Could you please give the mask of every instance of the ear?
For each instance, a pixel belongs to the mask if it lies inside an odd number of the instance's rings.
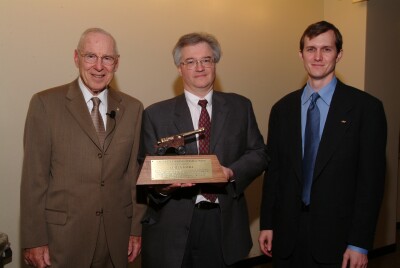
[[[183,65],[179,65],[177,68],[179,75],[182,76],[182,68],[181,70],[182,66]]]
[[[77,50],[75,48],[74,55],[74,61],[77,68],[79,68],[79,55]]]
[[[336,58],[336,63],[338,63],[341,59],[343,55],[343,50],[341,49],[338,54]]]
[[[114,72],[116,72],[117,71],[119,66],[119,62],[120,58],[118,57],[114,66]]]
[[[303,60],[303,54],[301,50],[300,49],[298,53],[300,54],[298,54],[300,59]]]

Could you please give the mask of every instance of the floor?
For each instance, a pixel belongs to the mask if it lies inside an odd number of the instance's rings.
[[[392,253],[386,254],[385,255],[374,258],[369,261],[368,268],[400,268],[400,229],[398,229],[397,234],[397,244],[396,251]]]
[[[371,258],[370,259],[368,264],[368,268],[400,268],[400,229],[398,229],[397,236],[397,244],[396,251],[392,253],[388,253],[383,255]],[[263,264],[254,266],[250,266],[250,267],[255,268],[272,268],[272,264],[270,263],[265,263],[267,264]]]

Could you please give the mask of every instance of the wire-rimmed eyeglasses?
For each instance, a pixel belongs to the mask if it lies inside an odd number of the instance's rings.
[[[115,56],[106,55],[101,57],[100,57],[93,53],[86,53],[84,54],[80,54],[83,58],[86,63],[93,64],[97,63],[99,58],[101,59],[101,63],[104,65],[110,66],[114,65],[119,57],[119,55]]]
[[[185,66],[187,70],[191,70],[197,67],[198,64],[205,68],[211,68],[214,64],[214,59],[210,57],[206,57],[198,60],[196,59],[187,59],[184,61],[179,64],[181,64]]]

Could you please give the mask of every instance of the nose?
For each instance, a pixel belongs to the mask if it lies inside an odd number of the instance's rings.
[[[318,49],[315,53],[315,57],[314,57],[316,61],[318,61],[322,60],[322,52],[319,50]]]
[[[100,70],[99,71],[103,69],[103,66],[102,59],[103,58],[99,57],[96,62],[94,66],[96,70]]]
[[[197,71],[201,71],[205,69],[201,61],[196,61],[195,71],[196,70]]]

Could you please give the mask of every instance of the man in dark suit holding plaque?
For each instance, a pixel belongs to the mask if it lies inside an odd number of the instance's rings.
[[[211,184],[175,183],[151,188],[149,192],[149,208],[143,220],[143,240],[142,263],[144,268],[207,267],[230,267],[238,261],[246,257],[252,245],[249,228],[248,215],[244,193],[245,188],[267,167],[267,158],[263,138],[258,128],[251,102],[238,94],[217,92],[213,90],[217,64],[222,53],[218,41],[211,35],[204,33],[191,33],[181,37],[173,50],[175,64],[183,80],[184,94],[149,106],[144,112],[142,130],[142,154],[155,154],[154,146],[161,138],[192,131],[201,127],[205,128],[204,134],[193,136],[186,141],[186,155],[215,154],[220,162],[226,179],[225,183]]]

